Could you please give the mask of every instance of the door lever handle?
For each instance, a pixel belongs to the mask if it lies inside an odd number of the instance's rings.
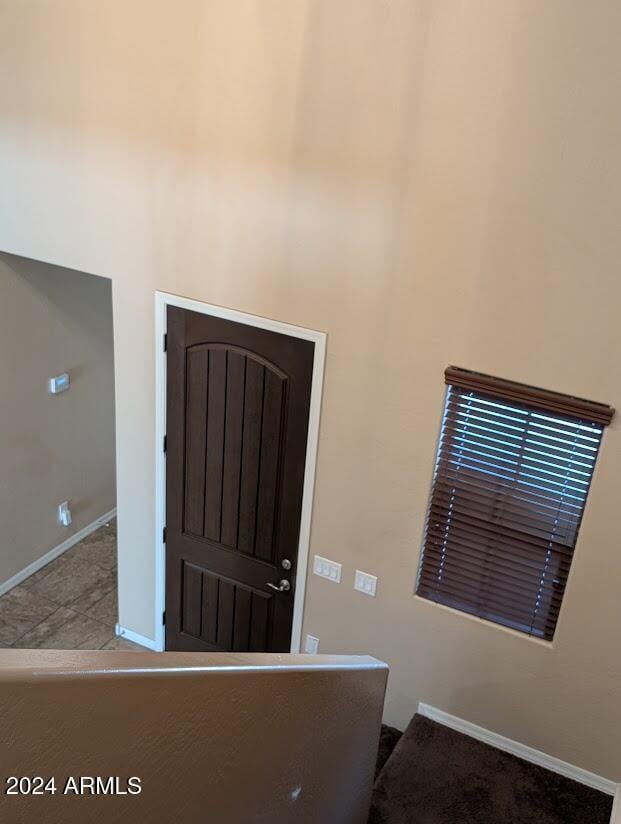
[[[279,585],[274,584],[270,582],[266,583],[268,587],[277,592],[286,592],[291,589],[291,585],[289,581],[283,578],[279,583]]]

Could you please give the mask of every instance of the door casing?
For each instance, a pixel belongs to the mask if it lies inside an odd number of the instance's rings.
[[[155,649],[162,652],[165,648],[165,629],[163,617],[165,607],[166,549],[163,538],[166,508],[166,463],[163,445],[166,432],[166,377],[167,361],[163,343],[167,328],[167,307],[172,306],[311,341],[315,344],[314,352],[302,505],[298,551],[291,644],[291,653],[300,652],[306,578],[308,568],[311,521],[326,347],[326,333],[318,331],[167,293],[156,291],[155,296],[155,526],[155,551],[156,567],[155,590]]]

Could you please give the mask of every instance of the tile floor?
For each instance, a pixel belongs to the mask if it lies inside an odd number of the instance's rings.
[[[116,520],[99,529],[5,594],[0,597],[0,647],[63,649],[124,649],[143,650],[145,649],[114,635],[117,619],[116,550]]]

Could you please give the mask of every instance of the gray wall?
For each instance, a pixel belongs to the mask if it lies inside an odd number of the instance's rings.
[[[111,290],[110,280],[7,255],[0,255],[0,500],[0,585],[76,532],[115,506],[114,374]],[[47,393],[47,379],[66,370],[71,375],[72,389],[55,397]],[[57,525],[57,504],[70,499],[74,523],[68,528]]]

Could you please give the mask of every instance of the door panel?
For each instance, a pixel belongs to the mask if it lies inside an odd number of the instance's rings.
[[[186,431],[186,449],[185,453],[186,469],[185,523],[186,532],[201,537],[204,533],[204,505],[207,404],[208,350],[188,353],[186,386],[187,398]]]
[[[239,495],[240,489],[243,445],[243,432],[246,368],[246,358],[238,353],[229,351],[228,360],[226,410],[226,437],[224,442],[221,541],[223,545],[235,548],[238,544]]]
[[[204,536],[214,541],[220,541],[223,468],[222,462],[224,439],[227,356],[226,350],[218,350],[208,349],[208,363],[207,422],[205,472]]]
[[[167,564],[166,648],[173,649],[288,651],[290,642],[314,348],[314,343],[169,306],[168,313],[167,431]],[[291,591],[276,593],[266,585],[284,578],[291,582]],[[293,563],[290,571],[282,567],[285,557]]]

